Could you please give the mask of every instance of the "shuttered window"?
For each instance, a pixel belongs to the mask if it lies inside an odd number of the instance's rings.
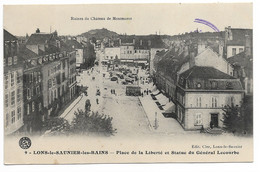
[[[195,116],[195,120],[194,125],[202,125],[202,114],[200,113],[196,113]]]

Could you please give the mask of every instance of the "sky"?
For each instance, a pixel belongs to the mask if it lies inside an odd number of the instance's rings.
[[[174,35],[182,33],[194,31],[196,29],[206,32],[208,31],[213,32],[215,31],[208,26],[203,24],[194,22],[195,19],[202,19],[208,21],[214,25],[220,30],[224,30],[225,27],[230,26],[233,28],[253,28],[253,24],[252,3],[240,3],[236,4],[228,3],[218,3],[214,4],[140,4],[136,5],[132,4],[125,4],[117,5],[113,4],[99,5],[21,5],[4,5],[3,14],[4,16],[3,27],[11,33],[17,36],[25,36],[27,32],[29,35],[35,32],[38,27],[42,33],[57,30],[59,35],[77,35],[88,31],[92,29],[97,29],[106,28],[121,34],[128,34],[145,35],[158,33],[163,34]],[[94,17],[106,18],[109,17],[125,17],[132,18],[132,20],[121,20],[117,21],[113,20],[71,20],[71,17],[77,18]]]

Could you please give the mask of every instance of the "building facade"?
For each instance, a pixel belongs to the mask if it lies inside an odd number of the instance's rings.
[[[226,54],[226,58],[229,58],[238,54],[242,52],[246,51],[250,54],[247,55],[251,55],[252,53],[253,47],[252,49],[253,41],[252,29],[241,29],[231,28],[231,26],[225,28],[225,36]]]
[[[74,43],[79,45],[77,46],[81,46],[76,40],[72,40],[66,41],[62,40],[58,37],[57,32],[51,33],[50,34],[42,33],[37,29],[36,33],[31,35],[28,40],[25,47],[36,53],[41,67],[42,81],[41,85],[42,97],[42,104],[44,111],[44,116],[42,121],[51,117],[54,117],[58,115],[60,109],[73,98],[77,94],[74,94],[76,89],[76,81],[75,77],[76,73],[76,52],[77,48]]]
[[[234,73],[233,76],[240,79],[241,82],[245,91],[245,94],[248,95],[252,96],[253,94],[253,56],[249,55],[247,55],[246,49],[245,51],[235,55],[227,59],[234,69]]]
[[[154,61],[156,54],[160,52],[160,51],[167,50],[164,48],[151,48],[150,53],[149,62],[149,66],[150,74],[155,74],[155,66]]]
[[[120,59],[123,60],[133,60],[134,58],[134,44],[132,43],[125,43],[121,45],[120,46]]]
[[[244,93],[240,80],[235,78],[220,71],[212,67],[204,67],[194,66],[180,75],[180,76],[176,90],[176,107],[177,119],[181,125],[185,130],[197,130],[203,128],[209,128],[211,123],[215,127],[223,127],[223,108],[227,105],[241,106]]]
[[[120,47],[106,47],[105,50],[105,58],[103,59],[110,61],[112,61],[116,59],[121,59],[120,54]]]
[[[23,84],[24,115],[24,132],[32,133],[33,132],[40,132],[43,120],[44,120],[43,103],[42,81],[41,63],[38,59],[38,58],[37,54],[24,47],[21,47],[21,49],[20,53],[23,60],[24,67]]]
[[[23,73],[23,69],[22,62],[18,55],[19,55],[19,48],[18,39],[7,31],[5,29],[4,31],[4,115],[4,127],[5,135],[8,135],[19,131],[22,127],[24,123],[23,120],[24,116],[23,103],[23,79],[22,81]]]
[[[76,53],[75,51],[71,51],[69,52],[68,53],[68,58],[69,66],[68,73],[69,71],[68,80],[69,97],[70,101],[71,100],[76,96],[77,92],[77,88],[76,73]]]
[[[61,102],[67,102],[67,96],[66,96],[68,88],[67,80],[66,75],[68,72],[68,66],[66,60],[63,58],[67,58],[67,54],[65,53],[58,53],[56,54],[46,55],[44,60],[45,60],[43,67],[42,65],[43,85],[43,105],[47,110],[46,118],[53,117],[57,115],[57,113],[62,106],[64,104]]]

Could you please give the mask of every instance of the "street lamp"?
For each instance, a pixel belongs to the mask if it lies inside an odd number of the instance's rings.
[[[157,113],[156,111],[155,114],[155,125],[154,126],[155,130],[157,130],[159,126],[158,124]]]

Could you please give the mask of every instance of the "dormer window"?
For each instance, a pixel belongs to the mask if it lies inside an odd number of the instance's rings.
[[[13,63],[14,65],[17,64],[17,56],[14,56],[14,62]]]
[[[218,85],[216,81],[212,81],[211,83],[211,87],[212,89],[216,89]]]
[[[8,57],[8,66],[12,65],[12,57]]]
[[[197,84],[197,88],[201,88],[201,83],[198,82]]]
[[[184,85],[184,78],[182,76],[180,79],[180,84],[183,85]]]
[[[42,64],[42,58],[39,58],[38,61],[39,64]]]
[[[226,89],[233,89],[233,84],[231,82],[227,82],[226,85]]]

